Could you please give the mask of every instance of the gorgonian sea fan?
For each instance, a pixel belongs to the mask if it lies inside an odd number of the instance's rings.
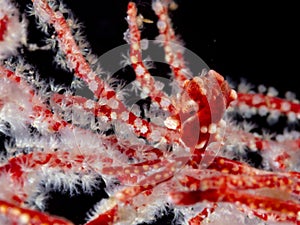
[[[277,98],[275,89],[259,86],[256,93],[243,83],[234,89],[218,72],[200,66],[196,76],[187,65],[183,44],[177,38],[169,14],[177,5],[171,0],[153,0],[152,9],[157,19],[156,23],[140,14],[137,5],[133,2],[128,3],[126,19],[129,28],[124,34],[124,41],[128,49],[122,62],[122,69],[111,75],[103,69],[98,57],[92,54],[90,47],[81,33],[81,26],[74,18],[71,11],[60,1],[35,0],[25,10],[20,10],[18,5],[8,0],[0,0],[0,112],[1,150],[0,179],[0,224],[83,224],[87,225],[104,224],[159,224],[164,214],[168,214],[170,224],[300,224],[300,207],[298,198],[300,189],[300,175],[298,171],[299,133],[290,126],[298,121],[300,104],[292,93],[287,93],[286,98]],[[30,63],[26,55],[36,51],[54,52],[56,65],[74,76],[70,86],[62,86],[41,78],[40,70]],[[281,117],[286,123],[284,132],[274,135],[259,131],[253,123],[258,117],[267,124],[275,125]],[[57,210],[64,200],[51,203],[61,192],[65,198],[74,199],[77,195],[90,202],[90,208],[86,209],[86,204],[71,205],[61,213]],[[163,64],[168,66],[165,75],[160,63],[145,57],[145,52],[156,45],[164,53]],[[39,45],[28,41],[32,24],[31,16],[35,18],[36,27],[45,33]],[[143,23],[153,23],[159,34],[153,43],[143,38]],[[65,213],[69,210],[76,214],[84,210],[84,219]],[[253,156],[261,161],[250,161]],[[132,102],[133,97],[139,100]]]

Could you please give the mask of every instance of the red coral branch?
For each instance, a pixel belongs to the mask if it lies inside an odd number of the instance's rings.
[[[48,191],[57,190],[72,195],[80,186],[85,193],[91,193],[92,187],[97,186],[96,177],[103,179],[107,195],[87,214],[86,225],[107,224],[119,224],[130,225],[150,222],[156,219],[160,210],[168,206],[174,210],[174,219],[186,224],[204,224],[215,215],[221,214],[225,203],[236,208],[243,217],[254,216],[259,220],[300,224],[299,213],[300,176],[298,165],[300,132],[287,131],[274,137],[256,133],[249,127],[234,122],[235,115],[250,118],[254,115],[275,117],[279,115],[287,118],[287,125],[299,119],[299,102],[260,93],[237,93],[221,75],[213,70],[194,77],[186,66],[182,44],[178,41],[169,16],[169,7],[174,8],[174,2],[167,0],[153,0],[152,8],[158,19],[157,27],[160,35],[157,40],[165,52],[165,60],[171,70],[178,85],[176,93],[166,94],[144,64],[140,25],[143,21],[150,22],[138,14],[138,5],[130,1],[127,8],[128,35],[126,40],[130,46],[130,64],[136,75],[135,83],[142,96],[150,97],[149,108],[145,107],[140,114],[131,112],[115,88],[99,76],[81,48],[72,29],[76,21],[64,17],[68,9],[46,0],[33,0],[33,12],[41,23],[54,29],[53,37],[58,43],[59,52],[63,54],[62,61],[76,78],[84,81],[95,98],[91,99],[80,96],[68,89],[61,91],[54,88],[48,91],[48,85],[28,79],[23,57],[26,48],[33,50],[21,40],[23,36],[9,42],[18,27],[25,29],[25,22],[20,22],[17,9],[6,0],[0,6],[10,6],[0,8],[0,47],[10,43],[10,49],[0,48],[0,130],[10,141],[1,146],[0,183],[0,221],[12,224],[73,224],[66,219],[50,215],[44,210]],[[262,165],[254,167],[244,158],[249,152],[262,156]],[[23,42],[25,48],[16,56],[12,55]]]

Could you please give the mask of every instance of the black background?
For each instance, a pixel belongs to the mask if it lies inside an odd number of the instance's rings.
[[[241,78],[245,78],[248,82],[255,84],[263,84],[277,88],[282,93],[286,91],[300,92],[297,80],[299,76],[298,66],[299,62],[299,34],[297,34],[299,17],[299,12],[295,3],[279,1],[269,3],[256,0],[239,2],[230,1],[222,2],[212,1],[178,0],[178,9],[171,14],[175,31],[185,43],[185,47],[192,51],[202,58],[210,68],[216,70],[224,76],[239,82]],[[92,47],[94,53],[100,55],[113,48],[126,43],[123,39],[123,32],[128,28],[125,19],[128,0],[94,1],[90,0],[80,1],[69,0],[65,3],[72,9],[75,15],[84,25],[84,32]],[[151,1],[147,0],[136,1],[139,10],[145,18],[155,21],[156,18],[151,9]],[[154,38],[155,24],[147,24],[143,30],[144,36],[148,34],[149,38]]]

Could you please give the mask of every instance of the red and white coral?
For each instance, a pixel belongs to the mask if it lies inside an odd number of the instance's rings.
[[[0,50],[2,60],[0,67],[0,128],[2,133],[14,139],[2,152],[2,160],[0,168],[0,221],[6,224],[73,224],[67,219],[48,214],[44,209],[47,196],[43,191],[55,190],[66,191],[71,195],[78,192],[78,186],[83,192],[90,193],[99,185],[99,176],[105,181],[108,197],[101,200],[87,215],[86,225],[105,224],[136,224],[155,220],[159,211],[167,206],[173,209],[175,215],[174,224],[193,224],[221,223],[251,224],[265,221],[275,224],[289,223],[300,224],[300,206],[299,202],[300,176],[298,169],[299,135],[296,131],[279,135],[274,139],[252,132],[250,126],[238,126],[234,121],[235,112],[249,118],[254,114],[267,117],[273,123],[280,114],[293,122],[299,118],[299,103],[295,100],[278,98],[270,94],[237,92],[213,69],[194,77],[186,66],[183,49],[174,32],[168,10],[174,3],[168,0],[153,0],[153,9],[158,18],[157,26],[160,34],[157,40],[165,51],[165,60],[172,72],[172,82],[177,84],[176,94],[170,95],[159,88],[142,57],[140,25],[145,19],[139,15],[135,3],[129,2],[127,12],[128,31],[125,36],[130,47],[129,60],[136,75],[136,89],[151,98],[151,107],[155,108],[156,114],[147,113],[148,118],[130,110],[123,101],[124,97],[95,70],[90,56],[84,50],[83,40],[74,35],[75,22],[63,16],[69,11],[62,5],[58,6],[53,1],[33,0],[32,13],[38,18],[37,22],[56,30],[49,44],[57,45],[61,55],[57,61],[73,73],[76,78],[84,81],[94,96],[94,100],[75,95],[71,90],[61,90],[38,80],[33,68],[23,62],[22,55],[8,57],[22,44],[27,48],[25,37],[25,22],[19,22],[17,9],[7,0],[0,2]],[[244,161],[233,160],[233,155],[242,160],[247,148],[263,156],[264,168],[255,168]],[[156,115],[164,115],[163,123],[154,122]],[[115,132],[105,132],[115,126]],[[235,219],[222,219],[229,216]]]
[[[20,21],[19,12],[16,6],[8,0],[2,0],[0,3],[0,60],[8,57],[12,55],[17,53],[17,48],[26,43],[26,39],[27,31],[26,27],[27,25],[26,21],[23,17]]]

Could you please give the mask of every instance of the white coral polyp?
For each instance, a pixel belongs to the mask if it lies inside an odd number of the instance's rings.
[[[17,49],[22,45],[26,43],[26,30],[27,24],[25,20],[23,18],[20,22],[19,17],[19,13],[17,9],[10,1],[6,0],[1,0],[0,3],[0,31],[2,30],[2,34],[0,38],[0,60],[4,59],[8,57],[17,53]]]

